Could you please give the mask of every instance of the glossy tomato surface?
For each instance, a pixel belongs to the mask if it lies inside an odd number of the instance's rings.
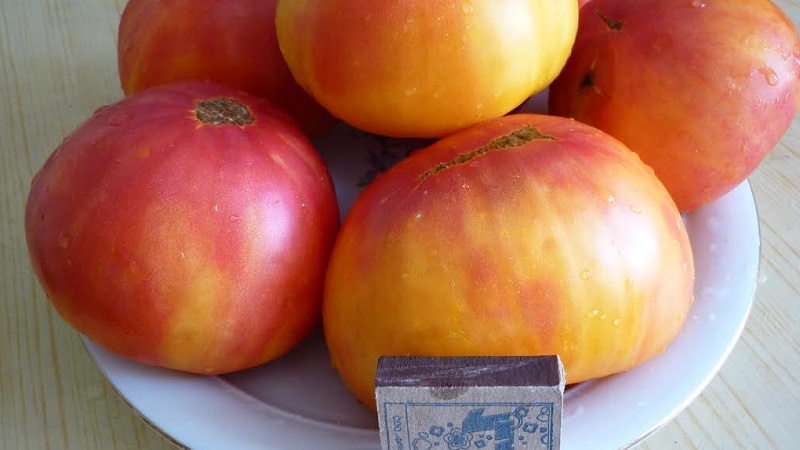
[[[213,81],[268,99],[291,114],[308,134],[318,134],[328,129],[336,121],[295,82],[279,50],[275,28],[276,0],[235,0],[213,1],[175,0],[166,1],[128,0],[121,16],[118,37],[118,68],[123,92],[130,94],[148,88],[176,81],[196,79]]]
[[[517,114],[490,121],[453,134],[413,154],[376,179],[357,198],[344,221],[332,255],[326,281],[323,314],[325,337],[336,368],[361,402],[374,407],[374,375],[379,355],[561,355],[569,384],[630,369],[662,351],[682,327],[693,298],[694,265],[689,241],[681,216],[665,188],[633,152],[604,133],[576,121],[552,116]]]
[[[285,353],[307,335],[319,318],[325,266],[340,222],[331,179],[320,157],[293,121],[269,102],[214,83],[183,82],[138,93],[98,110],[59,145],[33,179],[26,207],[25,226],[28,247],[35,272],[52,304],[68,323],[105,348],[140,362],[199,373],[222,373],[260,364]]]
[[[279,45],[289,67],[298,83],[334,115],[356,127],[374,133],[398,137],[438,137],[481,121],[508,113],[534,93],[543,89],[555,78],[568,57],[577,29],[578,6],[575,0],[439,0],[417,1],[367,0],[284,0],[278,2],[276,21]]]
[[[766,0],[591,0],[581,9],[578,36],[567,64],[549,89],[551,113],[574,118],[599,128],[622,141],[654,169],[682,211],[693,210],[718,198],[740,184],[776,146],[795,116],[800,105],[800,40],[793,24],[777,6]]]

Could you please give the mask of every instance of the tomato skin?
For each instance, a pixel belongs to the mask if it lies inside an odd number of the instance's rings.
[[[556,76],[566,60],[577,29],[577,3],[573,0],[495,0],[402,2],[383,0],[287,0],[278,2],[276,22],[279,45],[289,67],[298,83],[335,116],[356,127],[373,133],[398,137],[439,137],[478,122],[505,114],[548,85]]]
[[[36,273],[50,301],[65,320],[89,338],[108,349],[139,362],[198,373],[223,373],[265,363],[288,351],[318,323],[325,267],[339,224],[338,209],[330,177],[323,162],[299,128],[285,113],[263,100],[220,85],[203,82],[184,82],[150,89],[100,109],[60,144],[33,178],[26,206],[25,227],[28,249]],[[246,106],[254,121],[251,125],[213,125],[197,120],[200,101],[227,98]]]
[[[717,199],[744,181],[777,144],[791,123],[800,105],[800,41],[792,22],[769,0],[706,0],[694,2],[682,0],[592,0],[581,9],[578,34],[570,59],[549,90],[551,113],[574,118],[603,130],[622,141],[654,169],[682,211],[694,210]],[[616,22],[620,27],[609,27],[603,17]]]
[[[317,135],[330,128],[337,121],[295,82],[279,50],[275,30],[275,16],[276,0],[237,0],[215,1],[174,0],[163,2],[148,0],[129,0],[121,16],[118,37],[118,69],[122,88],[125,94],[176,81],[198,79],[214,81],[268,99],[291,114],[296,119],[307,134]]]
[[[662,184],[634,153],[606,134],[578,122],[551,116],[516,114],[483,123],[451,135],[416,152],[379,177],[360,194],[346,216],[335,245],[326,277],[323,318],[326,341],[335,367],[360,401],[374,408],[374,370],[379,355],[561,355],[569,384],[626,370],[659,353],[680,330],[693,298],[694,267],[689,240],[680,215]],[[537,139],[515,148],[491,149],[490,143],[528,125],[554,140]],[[480,155],[452,164],[461,155],[490,148]]]

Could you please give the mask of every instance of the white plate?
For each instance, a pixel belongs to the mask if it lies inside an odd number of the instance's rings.
[[[375,414],[356,402],[330,367],[320,331],[284,358],[257,368],[220,377],[191,375],[137,364],[108,352],[84,338],[87,349],[108,380],[131,407],[168,438],[191,449],[283,450],[313,449],[339,450],[380,449]],[[691,402],[714,376],[731,351],[742,330],[751,307],[757,277],[760,241],[757,214],[750,186],[747,181],[720,200],[685,217],[696,259],[696,299],[684,329],[663,354],[628,372],[577,385],[566,392],[561,442],[563,450],[624,448],[633,445],[663,425]],[[364,176],[392,164],[423,141],[399,141],[367,135],[341,125],[316,143],[329,164],[337,189],[342,215],[348,210]]]

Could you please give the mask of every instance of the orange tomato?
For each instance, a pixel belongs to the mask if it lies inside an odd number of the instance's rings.
[[[578,37],[568,63],[549,89],[550,113],[574,118],[603,130],[621,141],[638,154],[652,168],[668,189],[680,210],[690,211],[712,202],[743,182],[778,143],[792,122],[800,105],[800,40],[793,24],[777,6],[768,0],[591,0],[581,10]]]
[[[568,119],[538,115],[509,115],[452,134],[427,148],[419,149],[379,177],[357,197],[340,230],[327,272],[323,310],[324,332],[334,366],[360,401],[374,407],[374,375],[379,355],[463,356],[468,355],[561,355],[569,384],[618,372],[639,364],[662,351],[682,327],[693,298],[694,265],[688,236],[680,215],[665,188],[639,158],[618,141],[593,128]]]
[[[576,35],[578,8],[576,0],[472,0],[468,1],[308,0],[278,1],[276,23],[279,45],[289,67],[298,83],[335,116],[356,127],[374,133],[398,137],[438,137],[484,120],[506,114],[552,81],[564,65]]]

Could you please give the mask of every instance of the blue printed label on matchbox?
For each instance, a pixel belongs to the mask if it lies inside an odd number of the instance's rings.
[[[552,450],[553,415],[554,403],[383,403],[383,426],[385,434],[382,438],[386,440],[387,448],[394,450],[464,450],[469,449],[502,450]]]

